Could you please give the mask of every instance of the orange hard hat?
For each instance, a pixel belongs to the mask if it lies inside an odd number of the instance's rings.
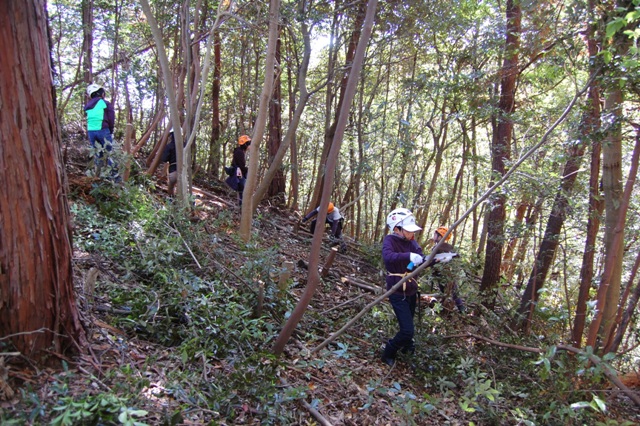
[[[435,233],[439,234],[442,238],[448,232],[448,228],[443,226],[439,227],[435,230]],[[451,237],[451,233],[446,239],[447,241]]]
[[[238,141],[238,145],[242,146],[249,142],[251,142],[251,138],[247,135],[243,135],[239,137]]]
[[[329,214],[333,212],[334,210],[334,205],[331,201],[328,205],[327,213]]]

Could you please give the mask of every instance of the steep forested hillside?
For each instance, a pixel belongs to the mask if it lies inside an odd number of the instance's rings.
[[[127,186],[87,177],[83,170],[92,162],[83,140],[68,142],[68,174],[74,232],[73,272],[81,318],[87,332],[88,345],[81,356],[69,358],[53,351],[48,356],[63,363],[64,369],[32,369],[28,364],[12,363],[3,376],[2,424],[231,424],[317,424],[374,425],[383,424],[454,425],[471,424],[635,424],[640,418],[640,412],[630,399],[606,378],[606,363],[586,352],[576,355],[554,346],[554,333],[562,333],[563,323],[556,318],[544,317],[547,334],[523,338],[503,324],[512,300],[502,299],[492,314],[477,299],[480,278],[467,261],[462,261],[460,288],[468,309],[463,315],[442,301],[428,271],[419,279],[424,295],[416,322],[417,349],[414,356],[401,356],[392,369],[380,361],[381,348],[397,329],[391,306],[385,299],[326,347],[316,352],[318,346],[382,295],[383,279],[379,244],[362,245],[346,237],[347,253],[335,252],[332,262],[330,237],[325,234],[321,256],[322,282],[281,357],[272,355],[274,340],[305,289],[311,236],[299,222],[301,213],[263,204],[255,217],[253,243],[245,245],[237,236],[240,214],[232,191],[218,180],[195,181],[191,206],[185,210],[167,197],[164,176],[147,177],[136,165]],[[635,387],[639,382],[629,375],[623,383]]]
[[[0,423],[5,424],[605,424],[638,424],[640,257],[639,197],[636,180],[640,156],[640,62],[638,54],[640,0],[499,1],[257,0],[7,0],[0,2],[0,334]],[[416,277],[422,294],[415,320],[416,352],[381,361],[382,350],[399,326],[384,281],[399,276],[397,289]],[[384,236],[395,231],[411,242],[389,213],[407,208],[425,259],[412,249],[401,252],[419,264],[412,272],[388,276],[381,254]],[[342,214],[342,235],[314,232],[301,219],[317,208],[319,223]],[[440,238],[460,255],[447,264],[429,264],[434,242]]]

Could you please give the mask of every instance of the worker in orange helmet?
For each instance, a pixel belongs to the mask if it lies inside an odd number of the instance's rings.
[[[452,270],[449,270],[445,264],[458,255],[452,245],[447,242],[451,236],[450,233],[445,240],[438,248],[435,252],[434,258],[430,266],[433,266],[433,275],[441,292],[445,294],[445,297],[451,297],[459,311],[463,313],[466,309],[464,302],[459,296],[458,287]],[[437,245],[444,237],[448,231],[448,227],[440,226],[434,231],[433,238],[434,245]]]
[[[237,191],[238,195],[238,205],[242,206],[242,198],[248,172],[248,169],[246,165],[246,153],[251,143],[251,138],[247,135],[241,135],[238,140],[238,144],[233,153],[231,169],[233,169],[229,177],[226,181],[230,187]]]
[[[341,237],[343,222],[344,219],[340,213],[339,209],[331,202],[328,205],[326,220],[326,224],[330,225],[331,229],[331,238],[338,241]],[[313,217],[317,215],[320,207],[319,206],[310,212],[302,219],[302,223],[305,223]],[[313,219],[310,225],[310,232],[313,234],[315,230],[317,219]]]

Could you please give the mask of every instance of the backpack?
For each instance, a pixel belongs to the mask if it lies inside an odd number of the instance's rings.
[[[235,175],[236,169],[237,168],[233,166],[227,167],[225,166],[224,168],[226,173],[228,176],[232,176]]]

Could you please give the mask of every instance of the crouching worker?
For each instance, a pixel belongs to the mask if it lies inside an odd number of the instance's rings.
[[[168,176],[168,195],[173,198],[175,186],[177,182],[177,158],[175,140],[174,133],[172,129],[169,134],[169,140],[163,151],[160,161],[161,165],[167,162],[169,163]]]
[[[330,235],[332,239],[339,240],[341,237],[343,223],[343,219],[338,208],[334,206],[334,204],[330,202],[328,205],[327,214],[325,224],[330,225],[331,229]],[[319,211],[319,206],[317,208],[308,213],[302,220],[302,223],[305,223],[312,218],[317,215]],[[317,219],[313,219],[310,225],[310,232],[313,234],[315,230]]]
[[[448,264],[453,258],[458,256],[453,246],[447,242],[451,236],[451,233],[435,252],[434,260],[430,266],[432,266],[432,277],[437,284],[439,289],[444,295],[445,299],[443,303],[447,307],[447,301],[450,297],[461,314],[465,311],[465,303],[459,296],[458,287],[456,283],[456,271],[452,264]],[[448,228],[441,226],[434,231],[433,237],[433,241],[436,246],[439,243],[447,232]]]
[[[388,272],[386,279],[386,289],[389,290],[414,268],[423,262],[423,253],[422,249],[415,240],[415,232],[422,230],[415,222],[415,218],[410,210],[403,208],[392,210],[387,217],[387,224],[391,233],[385,236],[382,247],[382,256],[385,267]],[[406,282],[388,297],[393,309],[399,326],[399,330],[393,339],[387,342],[382,355],[382,361],[389,366],[393,366],[398,351],[411,354],[415,351],[414,332],[414,317],[416,310],[418,284],[415,277]]]

